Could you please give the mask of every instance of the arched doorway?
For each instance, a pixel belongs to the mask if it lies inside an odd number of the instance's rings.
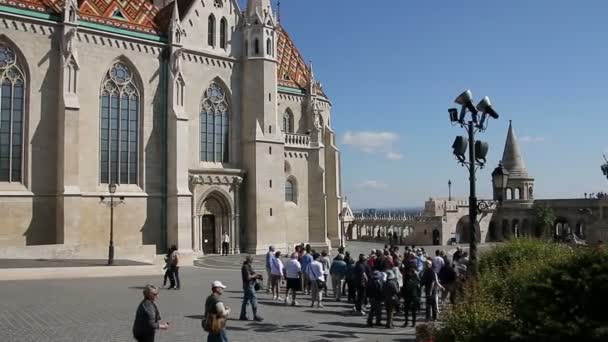
[[[469,216],[465,214],[458,222],[456,228],[456,241],[459,243],[470,243],[470,229]],[[480,243],[480,228],[478,224],[475,224],[476,241]]]
[[[560,241],[564,241],[570,236],[571,232],[571,228],[567,219],[563,217],[561,217],[556,219],[554,226],[554,236],[555,240]]]
[[[434,229],[432,232],[433,245],[441,245],[441,235],[439,230],[438,229]]]
[[[577,237],[584,240],[586,237],[586,226],[584,221],[579,221],[576,225],[575,229],[575,233]]]
[[[511,231],[509,223],[509,220],[505,219],[503,219],[502,224],[502,231],[503,239],[507,240],[511,238]]]
[[[512,237],[519,238],[520,236],[520,228],[521,230],[520,224],[518,219],[514,219],[512,222],[511,233]]]
[[[488,230],[488,234],[486,236],[486,242],[493,242],[498,241],[498,236],[497,225],[495,221],[491,221],[489,224]]]
[[[230,203],[225,196],[217,191],[213,191],[203,200],[198,212],[199,215],[195,218],[197,221],[194,242],[194,250],[201,251],[205,254],[216,254],[221,252],[221,236],[225,233],[231,234],[231,212]]]

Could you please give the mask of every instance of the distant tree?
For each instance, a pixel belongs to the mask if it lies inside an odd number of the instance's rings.
[[[536,206],[535,211],[536,233],[537,237],[552,237],[552,229],[555,222],[556,218],[554,211],[550,207]]]

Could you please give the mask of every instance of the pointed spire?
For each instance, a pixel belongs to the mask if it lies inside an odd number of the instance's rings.
[[[181,45],[181,41],[184,34],[184,31],[181,25],[181,21],[179,11],[177,0],[173,1],[173,7],[171,19],[169,29],[171,37],[171,43],[174,44]]]
[[[521,154],[518,142],[513,130],[511,121],[509,121],[509,127],[503,155],[502,159],[502,163],[505,168],[509,171],[510,178],[529,178],[528,173]]]
[[[256,12],[263,18],[267,17],[266,16],[266,11],[269,16],[272,12],[271,0],[248,0],[247,7],[247,15],[250,16],[254,15]]]

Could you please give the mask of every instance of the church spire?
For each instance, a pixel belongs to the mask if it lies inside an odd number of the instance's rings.
[[[502,159],[502,163],[504,167],[508,170],[511,178],[528,178],[528,173],[521,154],[518,142],[513,130],[511,121],[509,121],[509,127],[503,155]]]
[[[272,15],[272,10],[271,1],[269,0],[248,0],[247,7],[247,14],[248,16],[252,16],[257,12],[263,19],[264,17]]]

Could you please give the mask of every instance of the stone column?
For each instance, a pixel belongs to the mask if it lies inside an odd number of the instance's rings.
[[[243,179],[240,177],[235,177],[233,180],[232,186],[234,206],[233,225],[233,229],[231,233],[231,252],[235,254],[240,254],[240,237],[241,233],[240,228],[240,209],[239,202],[240,198],[239,193],[241,183]]]

